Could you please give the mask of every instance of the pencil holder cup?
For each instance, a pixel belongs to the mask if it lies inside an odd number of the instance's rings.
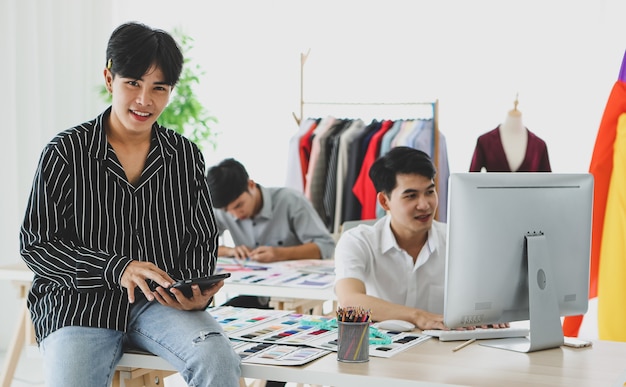
[[[343,362],[365,362],[369,361],[369,322],[344,322],[338,321],[337,360]]]

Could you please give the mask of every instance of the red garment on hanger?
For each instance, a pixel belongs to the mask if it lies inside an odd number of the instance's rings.
[[[352,189],[353,193],[362,205],[361,212],[361,219],[376,219],[376,198],[377,192],[369,176],[369,169],[379,155],[383,135],[393,126],[394,121],[390,120],[382,121],[381,127],[372,137],[370,141],[361,166],[360,172]]]
[[[300,166],[302,170],[303,186],[305,188],[307,184],[306,177],[307,179],[307,174],[312,145],[312,138],[313,132],[318,125],[320,120],[316,120],[307,131],[304,135],[302,135],[299,141]]]

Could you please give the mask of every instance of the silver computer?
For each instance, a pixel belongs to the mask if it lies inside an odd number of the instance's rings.
[[[450,328],[530,320],[530,339],[503,339],[494,344],[503,348],[526,352],[556,347],[564,343],[560,316],[585,314],[588,304],[593,188],[593,176],[589,174],[529,173],[454,173],[449,180],[448,215],[448,247],[446,261],[444,321]]]

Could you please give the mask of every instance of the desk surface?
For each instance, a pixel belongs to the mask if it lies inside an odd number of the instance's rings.
[[[471,386],[498,387],[502,386],[517,387],[533,385],[594,387],[598,386],[621,387],[626,384],[626,363],[623,358],[626,353],[626,342],[593,341],[593,347],[576,349],[564,347],[530,353],[521,353],[481,346],[475,343],[456,352],[451,351],[459,343],[451,342],[442,342],[432,339],[389,358],[370,357],[369,363],[338,363],[335,352],[303,366],[283,366],[248,364],[242,364],[243,376],[250,378],[280,380],[323,385],[373,387],[387,384],[395,386]],[[23,263],[0,267],[0,279],[29,281],[32,275]],[[163,362],[163,369],[171,369],[164,360],[156,357],[149,357],[148,362]],[[255,292],[264,287],[256,286]]]
[[[242,375],[248,378],[267,379],[324,385],[371,387],[384,385],[393,386],[441,386],[524,387],[538,385],[544,386],[611,387],[623,386],[626,381],[626,364],[623,360],[626,349],[626,343],[603,341],[594,341],[593,347],[576,349],[565,347],[529,353],[521,353],[481,346],[475,343],[457,352],[451,350],[459,343],[445,342],[432,339],[390,358],[371,357],[368,363],[342,363],[337,361],[335,352],[304,366],[285,366],[250,364],[242,364]],[[138,361],[125,355],[126,359],[136,366]],[[157,358],[166,367],[165,361]]]
[[[546,386],[614,386],[621,374],[622,379],[626,378],[626,364],[623,360],[623,355],[626,351],[626,343],[595,341],[593,347],[577,349],[564,347],[527,354],[480,346],[475,343],[457,352],[451,350],[459,343],[445,342],[432,339],[388,359],[371,357],[367,364],[345,364],[336,361],[336,356],[331,354],[303,368],[309,374],[307,379],[312,380],[314,375],[320,379],[314,383],[338,385],[355,385],[349,375],[358,376],[360,385],[382,385],[382,383],[371,383],[370,379],[374,378],[394,386],[406,385],[420,381],[427,385],[450,385],[507,387],[539,385]],[[283,376],[277,370],[271,375]],[[339,379],[340,383],[330,382],[334,378]],[[623,386],[624,380],[620,380],[619,386]]]

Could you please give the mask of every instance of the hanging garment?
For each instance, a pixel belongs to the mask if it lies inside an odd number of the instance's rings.
[[[387,120],[382,122],[380,129],[372,136],[369,143],[361,165],[359,174],[355,183],[352,189],[355,195],[361,204],[361,219],[376,219],[376,190],[369,176],[369,171],[371,166],[378,157],[382,138],[387,131],[393,126],[393,121]]]
[[[360,119],[354,119],[349,128],[342,133],[340,140],[337,160],[335,206],[334,225],[333,229],[335,232],[339,230],[343,221],[343,210],[344,190],[348,187],[345,183],[349,168],[348,145],[357,137],[363,134],[366,129],[364,122]]]
[[[351,144],[348,145],[348,158],[349,168],[344,183],[344,193],[342,222],[353,220],[360,220],[361,214],[361,203],[354,194],[352,189],[357,179],[363,159],[365,155],[369,141],[374,134],[380,127],[382,123],[374,119],[366,128],[361,135],[355,137]]]
[[[305,178],[306,183],[304,188],[305,196],[311,201],[311,189],[314,171],[315,171],[315,166],[319,157],[320,151],[320,139],[332,125],[336,119],[328,115],[326,118],[322,119],[314,130],[312,135],[313,137],[307,171]]]
[[[310,140],[310,135],[318,124],[319,120],[310,118],[301,122],[298,132],[290,138],[288,146],[287,165],[287,170],[285,186],[296,190],[302,193],[304,190],[306,169],[304,166],[305,159],[307,166],[310,153],[310,150],[304,159],[301,154],[303,140],[307,135]]]
[[[315,164],[312,176],[310,182],[310,199],[313,206],[324,222],[328,225],[328,220],[324,208],[324,193],[327,182],[328,164],[331,155],[332,143],[331,141],[334,135],[338,133],[344,127],[345,119],[336,119],[326,132],[319,136],[319,151],[318,158]]]

